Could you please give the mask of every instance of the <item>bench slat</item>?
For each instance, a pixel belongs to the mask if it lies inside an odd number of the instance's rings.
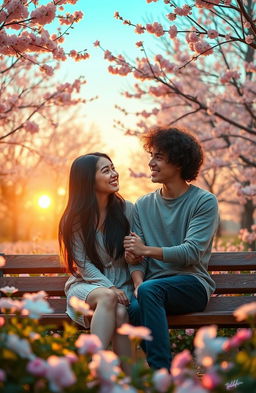
[[[40,255],[38,254],[29,254],[27,255],[4,255],[6,261],[6,265],[0,268],[4,274],[24,274],[28,273],[35,274],[39,274],[43,272],[46,273],[60,273],[65,272],[65,267],[61,266],[60,259],[59,255],[51,254]]]
[[[233,312],[238,306],[252,302],[256,298],[253,296],[234,296],[232,297],[212,297],[207,307],[203,313],[194,313],[183,315],[174,315],[168,316],[168,320],[170,328],[183,328],[190,327],[197,328],[205,325],[216,324],[222,327],[227,327],[248,326],[248,323],[244,321],[238,322],[233,315]],[[63,321],[70,321],[69,317],[65,314],[66,304],[66,299],[48,299],[51,306],[55,310],[54,314],[44,314],[40,320],[44,324],[53,324],[62,325]]]
[[[38,274],[43,272],[48,273],[59,273],[64,272],[64,268],[60,264],[60,260],[59,255],[46,254],[44,255],[33,254],[29,255],[5,255],[6,261],[7,262],[5,266],[1,268],[4,274],[12,274],[33,273]],[[251,252],[213,252],[209,264],[209,271],[224,271],[229,270],[231,271],[256,270],[256,250]]]
[[[12,276],[10,277],[0,277],[0,287],[9,286],[15,286],[19,291],[16,295],[20,296],[26,292],[36,292],[40,290],[44,290],[51,296],[64,296],[64,286],[68,276],[57,276],[53,277],[41,276],[43,277],[36,276],[24,277]],[[252,293],[256,293],[256,274],[213,274],[212,277],[216,284],[216,289],[215,293],[220,294]]]

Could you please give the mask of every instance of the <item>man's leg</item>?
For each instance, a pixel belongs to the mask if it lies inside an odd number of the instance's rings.
[[[207,294],[202,284],[194,277],[190,275],[177,275],[174,276],[150,280],[144,282],[139,286],[138,293],[138,300],[140,311],[140,321],[142,325],[147,327],[152,330],[153,341],[145,341],[147,360],[150,367],[154,369],[159,369],[163,367],[169,369],[171,361],[171,350],[168,325],[166,314],[180,314],[199,311],[203,310],[207,303]]]

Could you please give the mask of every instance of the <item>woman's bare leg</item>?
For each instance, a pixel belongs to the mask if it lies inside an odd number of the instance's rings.
[[[118,334],[115,330],[115,332],[112,339],[113,350],[118,356],[123,357],[130,359],[132,354],[131,345],[130,339],[126,335],[122,335]],[[129,319],[127,311],[125,306],[121,304],[117,303],[116,314],[116,328],[120,327],[123,323],[128,323]],[[130,364],[126,361],[121,361],[121,363],[122,367],[126,374],[130,375],[131,368]]]
[[[116,318],[117,298],[114,292],[107,288],[98,288],[90,292],[86,300],[92,310],[94,310],[90,326],[91,333],[97,335],[100,339],[103,345],[103,349],[107,349],[107,348],[111,341],[116,328]]]

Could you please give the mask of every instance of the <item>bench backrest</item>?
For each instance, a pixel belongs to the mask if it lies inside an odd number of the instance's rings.
[[[45,290],[49,296],[64,296],[64,285],[67,279],[64,268],[60,265],[60,260],[58,255],[43,255],[34,254],[30,255],[4,255],[6,262],[5,266],[0,268],[0,288],[7,285],[16,287],[20,291],[15,295],[21,296],[26,292],[36,292],[40,290]],[[209,269],[216,284],[216,289],[215,293],[222,294],[227,294],[256,293],[256,251],[250,252],[213,252],[209,264]],[[243,274],[236,274],[241,272]]]

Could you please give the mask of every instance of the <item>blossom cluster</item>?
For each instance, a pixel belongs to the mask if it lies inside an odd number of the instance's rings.
[[[44,304],[46,295],[43,291],[32,294],[25,294],[22,301],[15,300],[10,297],[16,292],[16,288],[7,287],[0,290],[9,297],[1,299],[1,307],[7,315],[0,318],[0,356],[2,360],[0,368],[0,391],[7,391],[10,387],[21,390],[26,386],[26,392],[40,391],[59,392],[72,391],[76,393],[81,391],[99,393],[119,393],[123,392],[136,393],[143,391],[150,393],[157,392],[178,393],[192,391],[203,393],[208,393],[212,391],[225,392],[228,382],[238,379],[243,388],[255,389],[255,380],[252,365],[255,359],[253,354],[255,350],[255,330],[247,328],[239,329],[233,337],[227,338],[217,336],[217,326],[213,325],[200,328],[197,332],[194,340],[195,352],[195,361],[188,348],[174,356],[170,370],[162,369],[153,372],[146,367],[143,362],[134,365],[134,371],[131,376],[126,376],[121,369],[120,361],[116,354],[109,350],[102,348],[102,343],[96,335],[78,332],[74,326],[65,323],[62,333],[58,333],[40,325],[37,320],[41,313],[50,312],[50,307]],[[118,329],[118,333],[127,335],[133,340],[151,340],[150,330],[144,327],[134,327],[128,324],[124,324]],[[254,320],[256,316],[256,301],[251,303],[238,307],[234,314],[239,321]],[[72,298],[72,304],[76,310],[86,316],[90,310],[87,306],[82,306],[80,299]],[[204,370],[201,380],[197,375],[196,370],[193,365],[194,361]],[[186,335],[194,335],[194,329],[187,329]],[[9,312],[16,313],[16,317],[12,317]],[[28,313],[28,317],[24,315],[25,309]]]
[[[75,5],[77,1],[51,1],[46,4],[40,5],[38,1],[34,1],[34,7],[32,8],[30,2],[15,0],[5,0],[1,8],[0,17],[1,26],[0,31],[0,54],[7,56],[14,56],[21,59],[23,58],[30,59],[29,54],[51,54],[53,59],[57,61],[65,61],[70,54],[66,54],[60,45],[64,40],[64,36],[71,27],[82,19],[83,15],[82,11],[76,11],[72,14],[68,13],[64,14],[58,13],[64,11],[64,6],[69,3]],[[58,20],[60,25],[66,26],[66,31],[63,31],[59,28],[57,33],[50,33],[47,29],[46,25],[51,24],[54,20]],[[88,57],[88,54],[82,54],[75,59],[80,60]],[[60,7],[57,14],[57,5]],[[41,71],[45,70],[45,66],[43,66]]]

